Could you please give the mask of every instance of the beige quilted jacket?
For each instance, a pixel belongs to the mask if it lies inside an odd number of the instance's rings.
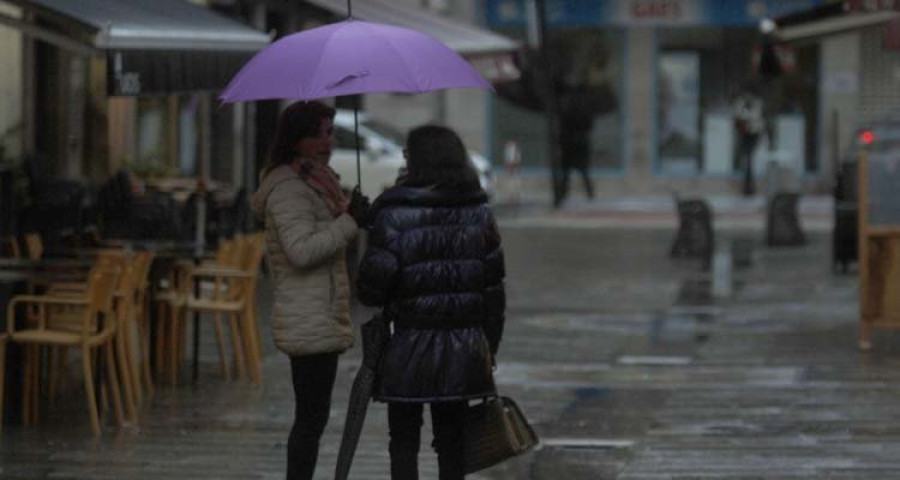
[[[273,333],[275,345],[288,356],[300,356],[320,353],[344,351],[353,345],[354,337],[350,314],[349,281],[345,255],[346,246],[357,236],[358,228],[353,218],[346,214],[334,218],[322,198],[288,166],[284,165],[271,170],[261,181],[260,187],[253,197],[253,210],[265,220],[267,256],[274,286]]]

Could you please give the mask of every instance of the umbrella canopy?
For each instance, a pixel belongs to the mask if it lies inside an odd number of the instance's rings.
[[[285,99],[306,100],[374,92],[419,93],[444,89],[465,88],[492,89],[491,85],[465,60],[454,51],[433,37],[411,29],[350,19],[289,35],[273,43],[255,55],[230,82],[219,98],[226,102],[271,99]]]

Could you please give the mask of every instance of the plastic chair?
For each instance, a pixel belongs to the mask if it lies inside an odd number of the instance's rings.
[[[25,377],[23,409],[26,423],[36,419],[37,382],[39,370],[37,350],[40,346],[54,346],[77,347],[81,350],[84,384],[92,432],[95,436],[101,433],[94,380],[92,349],[106,347],[104,363],[116,418],[119,424],[123,424],[123,414],[114,354],[113,342],[117,328],[117,323],[113,306],[115,287],[119,277],[119,271],[113,268],[97,267],[90,272],[87,292],[80,296],[64,297],[52,295],[20,295],[13,297],[8,306],[7,331],[9,341],[20,343],[26,348],[25,363]],[[69,328],[53,328],[47,321],[46,310],[54,306],[81,307],[79,330],[75,331]],[[28,325],[21,329],[17,328],[17,309],[18,305],[39,307],[40,315],[36,325]],[[5,370],[5,357],[0,357],[0,372]],[[0,412],[3,408],[3,397],[0,395]]]
[[[177,262],[174,267],[166,286],[157,290],[154,296],[158,306],[157,315],[156,374],[160,376],[167,374],[171,385],[177,384],[177,373],[182,362],[184,347],[184,320],[187,313],[189,299],[195,296],[195,289],[200,292],[196,298],[208,298],[223,295],[230,286],[210,277],[194,276],[193,272],[216,271],[225,273],[239,270],[242,251],[242,240],[238,238],[221,242],[213,261],[202,262],[198,267],[188,261]],[[240,346],[240,334],[236,318],[229,318],[229,323],[238,377],[244,377],[244,367],[243,350]],[[215,314],[213,320],[223,374],[227,380],[231,376],[221,323],[220,312]]]

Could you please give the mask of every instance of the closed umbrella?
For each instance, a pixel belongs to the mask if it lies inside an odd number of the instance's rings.
[[[352,386],[344,426],[344,430],[336,464],[335,480],[343,480],[348,478],[353,457],[360,437],[373,387],[379,361],[390,337],[388,322],[380,315],[376,315],[362,326],[363,360]]]

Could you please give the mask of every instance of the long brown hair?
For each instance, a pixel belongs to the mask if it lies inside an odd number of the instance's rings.
[[[278,120],[274,139],[269,151],[267,164],[263,171],[264,174],[281,165],[291,163],[296,155],[296,145],[303,138],[317,136],[322,119],[334,119],[337,110],[319,101],[297,101],[288,106],[281,114]]]
[[[409,132],[406,144],[408,173],[402,184],[417,187],[434,187],[440,190],[461,193],[471,193],[480,191],[481,187],[477,173],[469,157],[468,152],[459,136],[452,130],[446,127],[437,125],[426,125],[415,128]]]

